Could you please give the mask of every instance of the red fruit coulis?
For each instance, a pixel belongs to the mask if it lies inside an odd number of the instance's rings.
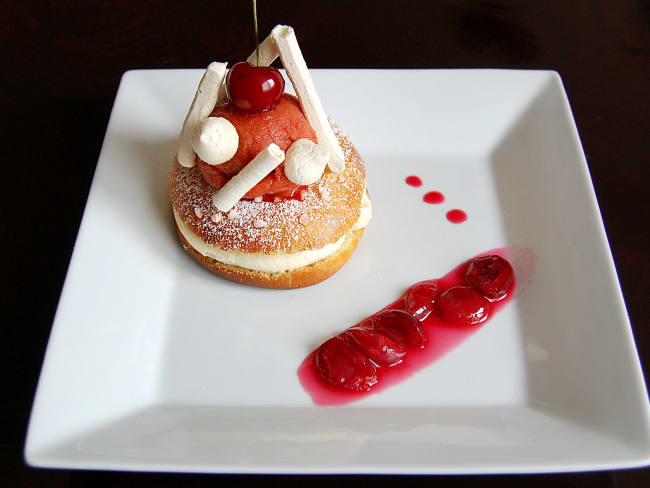
[[[441,315],[434,305],[434,311],[419,323],[426,339],[424,348],[408,348],[401,363],[391,367],[376,367],[377,381],[369,391],[352,391],[335,388],[322,379],[315,365],[316,351],[312,352],[301,364],[298,369],[298,377],[303,387],[310,395],[315,405],[328,406],[344,405],[380,392],[410,377],[422,369],[436,361],[461,344],[482,327],[502,308],[514,297],[515,281],[510,282],[505,298],[491,303],[491,310],[487,320],[479,324],[471,325],[455,325],[447,323],[441,319]],[[476,256],[457,267],[440,279],[426,281],[436,283],[440,293],[455,286],[466,286],[465,276],[468,266],[474,259],[489,255],[498,255],[505,257],[508,249],[495,249]],[[389,309],[406,310],[408,289],[401,297],[372,316],[354,325],[359,326],[383,311]]]
[[[423,200],[425,203],[434,204],[438,204],[442,203],[446,200],[445,199],[444,195],[440,192],[436,191],[430,191],[432,192],[428,192],[423,196]]]
[[[447,220],[451,222],[452,223],[459,224],[465,222],[467,219],[467,215],[463,210],[457,209],[453,209],[446,213]]]
[[[446,201],[444,194],[438,191],[432,191],[425,193],[422,199],[426,204],[441,204]],[[468,218],[466,213],[462,210],[458,209],[454,209],[447,212],[446,217],[448,221],[455,224],[459,224],[465,222]],[[405,182],[409,185],[415,187],[421,187],[423,183],[420,177],[413,175],[406,177]]]
[[[406,178],[405,181],[408,185],[415,187],[418,187],[422,186],[422,180],[417,176],[411,175]]]

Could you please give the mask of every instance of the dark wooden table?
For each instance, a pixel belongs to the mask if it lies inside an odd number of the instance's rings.
[[[65,2],[0,2],[1,123],[5,195],[1,211],[3,281],[1,343],[5,395],[1,410],[5,428],[0,443],[4,486],[209,486],[226,481],[238,486],[258,483],[275,486],[327,485],[347,481],[362,486],[480,485],[485,486],[650,486],[650,470],[533,476],[453,477],[378,477],[334,478],[202,476],[61,471],[30,469],[23,464],[22,450],[30,408],[50,328],[120,77],[125,70],[147,68],[199,68],[216,59],[234,62],[244,59],[253,47],[250,6],[247,1],[212,1],[190,6],[178,1],[147,2],[86,0]],[[650,366],[648,195],[649,186],[650,4],[647,0],[512,1],[319,1],[259,1],[260,31],[266,34],[277,22],[298,26],[302,47],[311,68],[501,68],[558,70],[563,79],[581,136],[647,378]]]

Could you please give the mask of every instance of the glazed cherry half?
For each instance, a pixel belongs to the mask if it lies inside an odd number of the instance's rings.
[[[368,358],[339,336],[335,336],[320,346],[316,353],[315,365],[322,379],[333,386],[352,391],[368,391],[377,381],[376,371],[374,366]]]
[[[372,327],[376,330],[387,336],[397,343],[407,347],[418,349],[424,347],[425,341],[425,337],[417,319],[410,314],[402,310],[390,309],[381,312],[375,315],[372,320]]]
[[[406,311],[415,317],[418,321],[422,321],[426,319],[432,311],[440,293],[438,281],[430,280],[418,283],[409,288],[406,294]]]
[[[368,326],[360,325],[350,328],[343,333],[342,337],[376,364],[383,367],[390,367],[400,363],[406,352],[405,347],[387,336],[379,332],[373,328],[370,319]]]
[[[497,255],[490,255],[473,260],[468,267],[465,278],[467,283],[471,286],[477,289],[487,298],[492,301],[496,301],[505,297],[514,279],[514,272],[512,267],[508,261]]]
[[[441,317],[445,322],[458,325],[473,325],[481,323],[487,320],[491,310],[490,301],[472,288],[463,286],[456,286],[448,289],[440,295],[438,305]]]
[[[244,112],[259,112],[269,109],[278,103],[284,92],[285,83],[281,73],[276,68],[260,66],[252,66],[246,62],[239,62],[232,66],[226,77],[226,91],[231,104]]]

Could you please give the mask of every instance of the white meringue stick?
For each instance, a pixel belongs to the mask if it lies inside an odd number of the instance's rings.
[[[345,166],[345,159],[341,148],[329,122],[304,59],[300,50],[293,28],[286,26],[276,26],[271,34],[275,40],[282,62],[293,85],[307,119],[318,137],[318,142],[327,148],[330,153],[330,159],[328,165],[333,172],[341,172]]]
[[[234,176],[219,190],[213,195],[213,202],[214,206],[223,212],[228,212],[245,194],[262,180],[267,175],[283,162],[285,158],[285,154],[276,144],[272,143],[257,154],[255,158],[246,165],[238,174]]]
[[[214,105],[218,105],[225,100],[228,94],[226,92],[226,80],[224,79],[219,88],[219,93],[217,96],[217,101]]]
[[[259,66],[269,66],[278,58],[279,54],[276,42],[273,36],[273,32],[259,44]],[[258,66],[257,61],[257,52],[255,49],[247,59],[248,63],[253,66]],[[276,29],[282,26],[275,26],[274,31]]]
[[[196,93],[182,127],[177,155],[178,160],[181,165],[187,167],[193,167],[195,164],[195,154],[192,144],[192,139],[201,121],[209,116],[214,108],[216,103],[219,91],[226,73],[226,63],[212,62],[207,68],[199,83]]]
[[[217,98],[215,105],[221,104],[227,97],[226,86],[226,84],[225,79],[220,86]]]
[[[290,181],[299,185],[309,185],[319,180],[323,173],[326,165],[329,159],[329,150],[320,144],[316,144],[309,139],[302,138],[295,141],[287,150],[284,168],[284,173]]]

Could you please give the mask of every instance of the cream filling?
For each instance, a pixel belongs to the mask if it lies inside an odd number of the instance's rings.
[[[345,239],[346,233],[337,241],[318,249],[302,251],[290,254],[279,252],[273,254],[255,253],[246,253],[234,250],[225,251],[215,246],[208,245],[185,224],[174,208],[174,216],[180,232],[190,245],[202,255],[226,264],[238,266],[250,270],[273,273],[296,269],[312,264],[333,254],[341,247]],[[362,201],[361,213],[359,218],[351,230],[357,230],[365,227],[372,216],[371,203],[365,191]]]
[[[355,224],[353,225],[352,230],[358,230],[366,227],[372,216],[372,205],[366,190],[364,188],[364,192],[361,203],[361,210],[359,218]]]

